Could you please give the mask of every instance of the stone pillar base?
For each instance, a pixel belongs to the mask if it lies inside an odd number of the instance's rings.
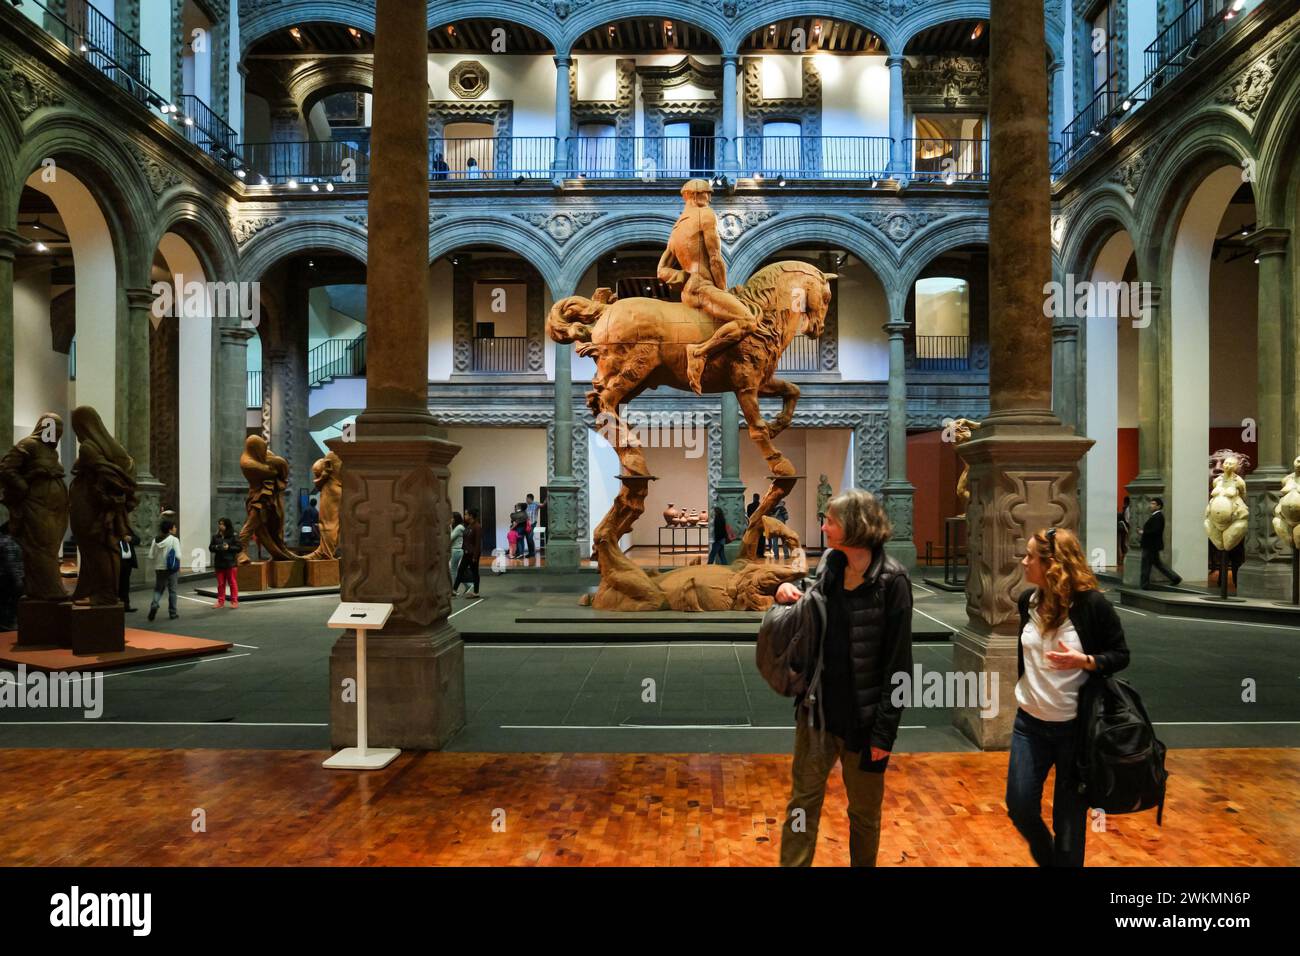
[[[918,568],[915,544],[913,540],[913,507],[914,487],[905,479],[901,481],[887,480],[881,491],[882,504],[893,528],[893,537],[885,545],[885,552],[904,566],[912,574]]]
[[[1290,553],[1285,541],[1278,538],[1272,527],[1273,515],[1281,496],[1281,484],[1288,471],[1282,467],[1260,467],[1245,479],[1250,517],[1246,541],[1246,560],[1238,570],[1237,591],[1238,596],[1289,601],[1291,596],[1291,564]]]
[[[1289,559],[1285,561],[1268,561],[1248,560],[1238,570],[1236,595],[1243,597],[1261,598],[1282,601],[1289,601],[1291,597],[1291,566]]]
[[[960,629],[953,637],[953,672],[987,674],[987,678],[980,676],[979,681],[988,680],[991,701],[996,701],[996,708],[981,709],[975,701],[954,709],[953,724],[981,750],[1009,750],[1013,722],[1017,706],[1014,690],[1018,677],[1017,637],[977,631],[969,625]]]
[[[1158,474],[1141,473],[1126,486],[1126,492],[1130,498],[1131,518],[1129,545],[1123,568],[1123,584],[1128,587],[1140,587],[1141,555],[1141,527],[1150,515],[1151,509],[1151,498],[1156,497],[1166,497],[1163,479]]]
[[[369,746],[421,750],[440,750],[466,723],[463,672],[463,643],[454,628],[443,620],[422,633],[394,635],[374,632],[367,637],[368,713]],[[356,706],[353,693],[344,702],[344,681],[356,678],[356,638],[349,630],[334,643],[330,658],[330,708],[331,746],[337,748],[356,746]]]
[[[576,536],[578,527],[577,514],[579,500],[577,483],[572,479],[555,478],[547,486],[547,530],[545,554],[546,568],[553,570],[577,570],[580,566],[580,549]]]

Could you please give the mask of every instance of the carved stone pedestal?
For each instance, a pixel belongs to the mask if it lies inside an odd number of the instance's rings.
[[[1291,569],[1290,552],[1285,542],[1277,537],[1272,527],[1273,513],[1280,499],[1282,481],[1288,472],[1284,469],[1263,467],[1246,477],[1249,526],[1246,538],[1246,559],[1237,574],[1237,595],[1244,597],[1255,597],[1289,601],[1291,594]]]
[[[975,437],[957,447],[958,454],[969,464],[969,577],[966,590],[968,622],[954,639],[953,669],[957,672],[987,672],[998,677],[996,715],[984,717],[976,701],[954,710],[954,725],[983,750],[1008,748],[1016,706],[1014,689],[1017,678],[1017,643],[1020,637],[1017,598],[1025,586],[1021,564],[1029,535],[1050,527],[1077,529],[1079,521],[1078,462],[1094,441],[1074,435],[1070,427],[1048,423],[999,424],[989,419]]]
[[[1158,474],[1140,474],[1125,487],[1130,500],[1130,529],[1129,546],[1125,558],[1123,569],[1123,584],[1128,587],[1139,587],[1141,574],[1141,528],[1149,517],[1152,509],[1151,498],[1165,496],[1164,482]]]
[[[578,527],[579,488],[576,481],[571,478],[556,477],[547,485],[547,515],[545,557],[546,566],[551,569],[577,569],[580,563],[580,549],[576,538]]]
[[[121,651],[125,649],[124,609],[122,605],[82,606],[66,605],[67,632],[74,655],[83,655]]]
[[[346,602],[393,603],[394,609],[385,628],[368,636],[369,742],[372,746],[411,749],[440,749],[464,724],[463,644],[446,620],[451,604],[447,567],[451,508],[447,496],[448,465],[460,446],[434,437],[434,428],[427,414],[395,412],[363,415],[358,422],[358,440],[328,442],[344,463],[340,538],[348,544],[342,560],[341,599]],[[344,680],[355,676],[355,635],[346,631],[337,641],[330,655],[330,704],[331,740],[336,747],[355,744],[355,703],[344,699]]]
[[[71,605],[66,602],[44,601],[20,598],[17,607],[17,633],[16,646],[28,646],[43,645],[61,647],[71,646],[66,629],[68,625],[66,608]]]
[[[270,570],[271,562],[267,561],[245,563],[237,565],[236,574],[236,581],[240,593],[267,590],[270,586]]]

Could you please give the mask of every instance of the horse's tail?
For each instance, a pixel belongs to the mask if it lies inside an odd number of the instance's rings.
[[[554,303],[547,318],[547,334],[554,341],[562,344],[590,341],[593,326],[600,318],[607,307],[606,303],[575,295],[561,299]]]

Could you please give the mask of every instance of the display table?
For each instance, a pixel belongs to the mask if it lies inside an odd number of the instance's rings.
[[[667,525],[659,527],[659,535],[658,554],[692,553],[697,552],[708,552],[709,544],[706,536],[707,525],[695,525]],[[666,547],[664,540],[665,532],[668,532],[668,543]],[[691,534],[692,531],[696,532],[693,542]]]

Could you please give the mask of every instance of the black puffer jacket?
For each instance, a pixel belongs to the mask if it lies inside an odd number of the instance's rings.
[[[885,554],[883,548],[877,551],[863,579],[867,597],[866,607],[849,615],[848,647],[858,725],[863,746],[863,763],[870,761],[869,746],[892,752],[903,709],[892,706],[892,675],[900,672],[910,674],[912,669],[911,636],[912,598],[910,580],[904,566]],[[822,571],[814,585],[830,602],[842,599],[844,570],[847,562],[842,552],[832,550],[826,557]],[[828,642],[822,639],[821,646],[824,654]],[[843,619],[832,613],[827,620]]]

